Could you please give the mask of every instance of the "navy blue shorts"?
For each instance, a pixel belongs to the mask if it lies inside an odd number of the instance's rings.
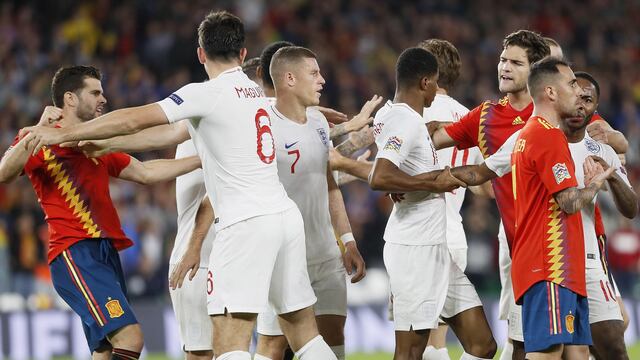
[[[523,330],[525,351],[529,353],[542,351],[559,344],[576,345],[592,345],[589,322],[588,305],[588,299],[579,295],[568,289],[551,282],[542,281],[535,284],[527,290],[523,296],[522,301]]]
[[[80,316],[87,341],[92,353],[96,350],[110,347],[107,335],[127,325],[138,323],[128,302],[126,286],[118,253],[109,239],[86,239],[71,246],[53,260],[50,265],[52,281],[57,292],[68,305]]]

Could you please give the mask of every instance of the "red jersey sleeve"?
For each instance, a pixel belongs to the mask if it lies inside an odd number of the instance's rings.
[[[131,161],[131,156],[127,154],[123,153],[114,153],[103,156],[102,159],[107,166],[108,172],[110,176],[114,177],[118,177],[121,171],[129,165]]]
[[[575,166],[572,159],[566,138],[560,129],[555,128],[551,129],[540,127],[532,144],[526,144],[534,164],[536,170],[549,193],[554,194],[565,189],[578,186],[575,174]]]
[[[478,144],[478,137],[480,116],[482,105],[480,105],[472,110],[461,118],[460,121],[451,124],[445,127],[445,130],[450,137],[457,143],[457,148],[461,150],[477,146]]]
[[[600,120],[605,121],[607,121],[603,118],[596,112],[597,113],[594,113],[589,121],[589,124],[594,123],[594,122]]]

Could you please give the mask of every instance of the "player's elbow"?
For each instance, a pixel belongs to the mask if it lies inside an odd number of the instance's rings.
[[[632,205],[633,206],[628,206],[623,209],[619,209],[622,215],[629,219],[632,219],[636,217],[638,213],[638,202],[634,201]]]
[[[384,186],[385,182],[383,178],[379,172],[373,171],[369,174],[368,179],[368,183],[372,190],[381,191],[379,190],[384,190]]]

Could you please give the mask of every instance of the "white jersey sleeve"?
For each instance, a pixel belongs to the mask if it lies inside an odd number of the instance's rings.
[[[488,157],[485,161],[486,166],[500,177],[501,177],[511,172],[511,155],[515,147],[515,145],[520,133],[520,130],[510,136],[500,148],[495,153]]]
[[[161,107],[170,123],[186,119],[198,119],[204,117],[215,109],[217,103],[220,98],[219,93],[217,89],[204,85],[207,83],[192,83],[184,86],[167,97],[156,103]]]
[[[383,158],[389,160],[398,167],[409,158],[411,150],[414,148],[420,134],[419,127],[423,125],[414,121],[407,121],[405,117],[399,116],[388,116],[380,134],[376,140],[378,149],[377,158]]]

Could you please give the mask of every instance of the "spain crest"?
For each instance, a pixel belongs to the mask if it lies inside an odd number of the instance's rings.
[[[574,327],[574,322],[575,318],[572,314],[568,314],[565,318],[565,322],[566,328],[568,333],[573,334],[575,330]]]
[[[109,314],[110,318],[117,318],[123,315],[124,313],[119,301],[120,300],[114,299],[109,301],[105,304],[105,306]]]

